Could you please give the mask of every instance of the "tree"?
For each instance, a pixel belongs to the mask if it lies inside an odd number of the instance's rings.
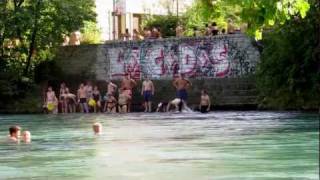
[[[62,34],[68,34],[83,27],[85,21],[91,22],[95,22],[94,0],[70,0],[66,1],[62,0],[52,0],[48,1],[42,0],[5,0],[0,3],[1,16],[0,17],[0,55],[1,61],[5,61],[9,67],[14,61],[20,62],[19,69],[17,71],[25,76],[29,75],[30,67],[34,64],[33,61],[36,60],[40,61],[44,58],[42,55],[60,45],[63,40]]]
[[[188,25],[192,24],[197,26],[201,26],[202,24],[214,21],[218,21],[221,26],[225,25],[229,19],[233,20],[236,24],[241,23],[248,23],[248,34],[252,35],[259,39],[261,39],[263,29],[271,27],[277,24],[284,24],[288,20],[294,17],[299,16],[304,18],[310,7],[308,0],[239,0],[197,0],[194,4],[187,12],[187,16],[189,20]]]
[[[34,67],[41,62],[49,61],[54,55],[55,49],[63,43],[63,34],[69,34],[74,31],[81,30],[84,26],[85,22],[95,22],[96,15],[94,10],[95,6],[94,0],[1,0],[0,3],[0,100],[0,109],[12,108],[17,109],[20,104],[24,104],[24,98],[27,93],[33,92],[28,97],[34,96],[39,97],[37,94],[37,88],[33,82]],[[27,107],[39,107],[36,105],[32,105],[27,103]],[[41,67],[51,67],[49,62],[48,66],[42,65]],[[47,76],[51,76],[47,74],[46,76],[42,76],[40,80]],[[35,101],[30,101],[40,103],[38,99]],[[53,72],[59,72],[57,69]],[[45,70],[44,68],[41,72]]]
[[[267,107],[286,108],[307,108],[307,109],[319,107],[320,91],[320,34],[320,3],[315,1],[310,1],[311,4],[311,8],[304,19],[296,17],[296,18],[286,22],[285,24],[277,26],[270,31],[266,32],[262,41],[264,45],[264,49],[261,57],[261,61],[258,67],[257,78],[257,82],[260,94],[262,104]]]

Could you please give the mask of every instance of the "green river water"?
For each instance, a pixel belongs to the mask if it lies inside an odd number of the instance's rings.
[[[134,113],[124,115],[92,114],[46,115],[0,115],[0,179],[55,179],[60,180],[79,179],[152,180],[198,180],[233,179],[237,180],[248,179],[298,179],[319,179],[319,118],[317,114],[289,112],[261,112],[257,111],[239,112],[234,111],[226,112],[220,111],[207,114],[192,113],[178,114],[154,113],[150,114]],[[22,129],[32,131],[32,144],[26,144],[22,142],[15,144],[6,141],[9,126],[19,124]],[[94,136],[91,125],[95,122],[101,122],[103,126],[103,133],[98,136]]]

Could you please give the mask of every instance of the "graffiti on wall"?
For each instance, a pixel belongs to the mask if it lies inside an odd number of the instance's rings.
[[[250,43],[243,47],[244,43],[240,43],[237,41],[233,41],[227,38],[222,38],[220,39],[200,39],[202,40],[191,39],[180,42],[170,41],[163,41],[155,43],[151,41],[147,41],[136,44],[130,44],[123,46],[111,47],[107,46],[105,49],[107,58],[106,59],[109,63],[108,73],[111,78],[116,79],[123,77],[127,73],[136,79],[141,79],[145,74],[154,79],[163,79],[175,77],[181,73],[191,78],[212,78],[237,77],[252,74],[255,70],[256,62],[258,58],[251,52],[256,52],[255,48]]]

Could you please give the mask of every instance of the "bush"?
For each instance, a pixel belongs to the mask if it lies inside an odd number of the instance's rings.
[[[320,98],[319,88],[320,76],[320,66],[318,57],[319,49],[318,45],[319,33],[318,24],[320,23],[318,18],[320,13],[315,5],[310,11],[305,19],[298,19],[292,20],[281,26],[272,30],[271,32],[266,33],[263,40],[264,48],[261,59],[261,62],[258,67],[257,78],[257,82],[260,94],[260,102],[263,107],[271,107],[285,109],[314,109],[318,107]]]

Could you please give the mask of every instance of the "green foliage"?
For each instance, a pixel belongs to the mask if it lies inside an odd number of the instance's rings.
[[[166,16],[155,16],[145,17],[144,19],[143,26],[147,28],[150,28],[155,27],[159,28],[162,34],[162,37],[170,37],[175,36],[175,29],[178,23],[179,18],[178,17],[171,14],[170,14]]]
[[[87,23],[95,22],[96,15],[94,11],[95,4],[95,0],[5,0],[0,1],[0,100],[0,109],[4,109],[10,105],[27,104],[23,107],[29,107],[28,103],[22,102],[24,98],[31,97],[27,94],[34,92],[36,86],[33,81],[34,73],[34,68],[40,63],[52,59],[55,51],[63,42],[63,34],[69,34],[74,31],[82,29]],[[40,80],[45,80],[50,77],[41,71],[37,71],[36,77]]]
[[[319,4],[314,3],[310,11],[304,19],[300,18],[293,19],[265,34],[263,41],[264,48],[258,70],[257,77],[257,81],[260,92],[262,105],[267,107],[286,108],[317,108],[319,104],[320,96],[319,92],[320,88],[319,84],[320,80],[320,63],[319,59],[320,55],[319,33],[320,15]]]
[[[84,24],[84,26],[81,31],[82,33],[81,43],[84,44],[96,44],[101,42],[101,33],[97,26],[95,22],[90,22],[86,21]]]
[[[239,26],[242,22],[248,24],[248,28],[247,33],[252,36],[258,37],[257,39],[261,39],[261,33],[264,28],[268,28],[273,26],[277,24],[282,24],[296,16],[305,17],[310,7],[308,0],[239,0],[197,0],[190,9],[186,12],[187,22],[187,28],[189,29],[193,27],[203,27],[204,24],[209,23],[215,21],[221,28],[226,26],[228,20],[231,20],[235,26]]]
[[[196,28],[195,27],[204,29],[205,28],[205,24],[211,24],[212,22],[216,22],[218,27],[221,29],[226,29],[227,27],[227,23],[230,19],[236,27],[239,27],[241,23],[240,16],[241,7],[236,4],[231,4],[230,5],[228,1],[218,1],[198,0],[200,1],[195,1],[192,7],[190,7],[184,15],[187,21],[186,22],[186,34],[190,36],[193,34],[193,28]]]
[[[8,61],[8,65],[15,64],[14,68],[17,67],[17,71],[21,71],[21,67],[24,67],[23,72],[24,75],[29,75],[28,73],[30,69],[32,70],[33,65],[42,60],[51,58],[52,55],[50,51],[61,44],[63,40],[62,35],[64,34],[68,34],[83,27],[85,21],[94,22],[95,20],[94,5],[95,5],[93,0],[70,0],[66,1],[62,0],[52,0],[48,1],[38,0],[5,0],[0,3],[0,9],[1,13],[0,20],[0,56],[1,60]]]

